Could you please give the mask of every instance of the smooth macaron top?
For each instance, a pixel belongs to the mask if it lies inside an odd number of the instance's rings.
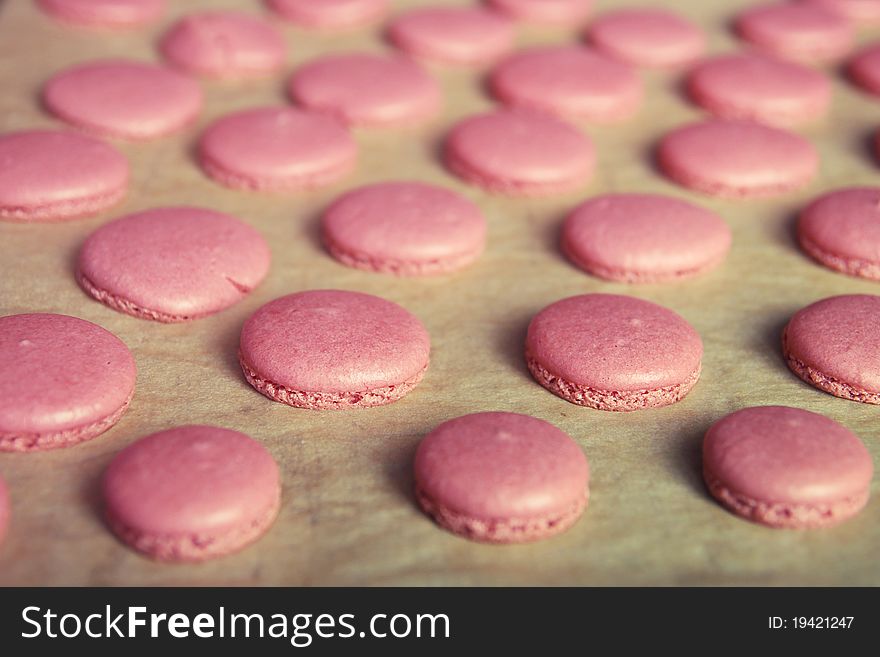
[[[799,0],[802,2],[823,8],[840,15],[856,24],[873,25],[880,23],[880,0]]]
[[[294,23],[303,28],[321,30],[343,30],[363,26],[379,20],[388,10],[388,0],[322,0],[318,2],[314,0],[267,0],[266,4],[280,17]]]
[[[129,27],[149,23],[159,18],[165,10],[165,0],[38,0],[38,4],[46,13],[60,21],[77,25],[96,27]]]
[[[428,364],[430,347],[429,335],[419,319],[393,302],[363,293],[335,290],[310,290],[281,297],[262,306],[245,323],[241,332],[240,351],[242,361],[260,376],[274,384],[299,392],[348,393],[375,389],[400,384],[418,376]]]
[[[786,350],[788,354],[825,376],[871,393],[880,393],[880,305],[880,296],[860,294],[830,297],[816,302],[796,312],[785,329]]]
[[[489,5],[518,21],[543,25],[567,25],[581,23],[588,16],[593,4],[593,0],[488,0]]]
[[[143,309],[181,318],[200,317],[223,309],[237,302],[264,279],[268,271],[271,257],[268,245],[255,229],[230,215],[194,207],[171,207],[150,210],[125,216],[104,225],[89,236],[80,250],[77,271],[91,286]]]
[[[50,111],[63,120],[101,135],[124,138],[143,139],[164,135],[185,126],[197,117],[202,107],[202,92],[198,82],[184,75],[165,67],[149,63],[126,60],[103,60],[74,66],[55,75],[43,86],[43,101]]]
[[[280,491],[280,478],[277,464],[262,444],[239,432],[211,426],[191,425],[178,427],[152,434],[133,443],[117,454],[104,474],[103,491],[107,514],[112,521],[120,523],[128,530],[146,536],[168,538],[182,536],[218,536],[240,528],[244,534],[253,523],[262,520],[277,507]]]
[[[9,494],[8,489],[2,477],[0,477],[0,544],[1,546],[6,535],[9,524],[11,513]]]
[[[96,324],[70,316],[55,314],[33,313],[0,317],[0,433],[29,434],[53,433],[77,429],[103,420],[123,407],[131,397],[135,386],[136,368],[131,352],[119,338]]]
[[[780,406],[764,406],[742,409],[721,419],[708,430],[703,443],[703,462],[706,472],[735,494],[766,503],[818,504],[833,503],[865,493],[873,474],[872,460],[866,448],[856,435],[840,424],[822,415],[799,409]]]
[[[475,519],[498,520],[546,518],[565,513],[586,497],[589,478],[588,461],[580,447],[565,433],[548,422],[525,415],[503,412],[482,412],[455,418],[440,425],[422,440],[415,455],[414,472],[416,484],[422,494],[447,511]]]
[[[880,187],[862,187],[836,190],[817,198],[801,212],[798,223],[798,235],[802,242],[806,241],[831,255],[846,259],[856,259],[880,266]]]
[[[573,384],[604,391],[632,391],[649,390],[678,385],[690,378],[699,370],[703,352],[702,340],[691,325],[679,315],[661,306],[629,296],[605,294],[585,294],[564,299],[544,308],[530,321],[526,341],[527,356],[534,359],[551,374]]]

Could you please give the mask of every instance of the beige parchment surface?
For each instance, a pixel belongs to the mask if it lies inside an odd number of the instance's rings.
[[[0,550],[0,585],[181,585],[194,584],[377,585],[528,585],[880,584],[880,484],[875,479],[873,500],[859,517],[831,530],[806,532],[771,530],[740,520],[721,509],[705,493],[699,470],[701,435],[714,420],[745,405],[786,404],[826,414],[856,431],[880,464],[880,408],[837,399],[806,386],[789,373],[780,356],[778,333],[792,312],[817,299],[841,293],[880,293],[880,285],[831,273],[801,255],[791,235],[795,212],[815,194],[847,184],[880,184],[880,171],[868,148],[868,138],[880,125],[880,101],[861,95],[835,73],[834,108],[827,120],[804,131],[822,153],[822,174],[807,190],[771,201],[726,202],[700,197],[664,181],[651,165],[651,148],[667,129],[701,115],[681,98],[679,74],[646,73],[647,101],[637,120],[611,127],[581,126],[597,143],[599,166],[595,179],[574,193],[549,199],[515,200],[490,196],[460,183],[444,171],[435,154],[442,135],[457,118],[490,107],[478,71],[434,70],[446,93],[446,113],[428,128],[410,131],[359,131],[360,161],[357,173],[332,188],[309,194],[259,194],[228,191],[207,180],[191,162],[190,152],[198,133],[210,120],[239,108],[284,102],[284,80],[299,63],[326,51],[386,49],[380,29],[323,37],[282,25],[290,49],[284,77],[238,83],[204,83],[207,105],[199,123],[181,135],[144,144],[118,144],[133,164],[133,185],[126,202],[101,216],[57,225],[0,225],[0,314],[45,311],[67,313],[99,323],[123,339],[134,352],[139,370],[136,394],[129,411],[114,429],[86,445],[41,454],[0,454],[0,472],[11,488],[13,517],[10,534]],[[259,543],[237,555],[196,566],[161,565],[142,558],[119,544],[100,521],[99,476],[116,452],[143,435],[183,423],[213,423],[246,432],[264,443],[281,465],[284,485],[282,510],[276,525]],[[411,490],[411,460],[419,439],[440,422],[464,413],[493,409],[525,412],[552,422],[576,438],[592,465],[591,505],[577,526],[558,538],[530,545],[501,547],[476,544],[441,531],[415,507]],[[407,398],[388,407],[344,412],[296,410],[267,400],[246,384],[235,362],[237,339],[243,320],[260,305],[285,293],[312,288],[344,288],[378,294],[401,304],[422,318],[433,338],[432,364],[423,383]],[[235,308],[192,324],[163,325],[121,315],[90,299],[78,288],[71,273],[78,246],[93,229],[124,213],[169,204],[195,204],[234,213],[260,229],[271,243],[274,261],[268,281]],[[554,396],[530,380],[521,355],[526,322],[542,307],[567,295],[597,291],[632,294],[672,308],[693,323],[706,343],[703,377],[685,401],[664,409],[619,415],[576,407]],[[479,262],[460,274],[430,279],[401,279],[344,268],[324,253],[316,236],[320,210],[340,192],[363,183],[398,178],[432,181],[462,192],[483,207],[490,226],[488,250]],[[707,276],[680,284],[629,286],[592,279],[566,262],[557,249],[558,228],[565,213],[588,196],[611,191],[653,191],[684,197],[718,211],[732,226],[735,245],[725,265]],[[262,12],[258,0],[171,0],[167,17],[157,26],[121,34],[63,28],[40,15],[29,0],[6,0],[0,11],[0,131],[57,126],[39,107],[38,91],[45,78],[64,66],[100,57],[122,56],[153,60],[156,37],[177,16],[192,9],[225,6]],[[749,2],[655,2],[679,9],[709,30],[711,52],[736,47],[728,29],[730,15]],[[520,44],[575,41],[577,29],[561,30],[520,29]],[[597,11],[624,4],[597,1]],[[425,2],[395,2],[400,9]],[[862,31],[861,42],[880,37]]]

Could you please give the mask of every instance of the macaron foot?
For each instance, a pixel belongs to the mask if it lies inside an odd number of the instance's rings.
[[[783,334],[783,351],[786,362],[790,370],[803,381],[823,391],[837,397],[867,404],[880,405],[880,394],[858,389],[851,385],[824,374],[793,356],[788,349],[787,340],[787,330]]]
[[[821,248],[813,241],[800,234],[799,241],[804,251],[819,263],[833,270],[852,276],[872,280],[880,280],[880,262],[872,262],[856,258],[848,258],[839,256]]]

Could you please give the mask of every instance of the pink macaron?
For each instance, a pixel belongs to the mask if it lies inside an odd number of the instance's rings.
[[[138,552],[157,560],[172,562],[198,562],[236,552],[260,538],[272,525],[280,509],[281,491],[279,469],[271,454],[258,442],[239,432],[211,426],[190,425],[178,427],[149,435],[126,447],[113,459],[103,478],[103,494],[108,525],[121,541]]]
[[[118,28],[128,28],[153,22],[163,14],[165,9],[165,0],[37,0],[37,5],[47,14],[58,21],[75,26]]]
[[[371,25],[382,19],[388,10],[388,0],[322,0],[318,3],[313,0],[266,0],[266,5],[280,17],[304,29],[320,31],[343,31]]]
[[[847,73],[850,79],[858,85],[863,90],[875,95],[880,95],[880,44],[873,44],[858,52],[847,64]]]
[[[205,130],[198,145],[198,160],[205,173],[222,185],[236,189],[275,191],[309,189],[334,183],[349,173],[354,167],[357,155],[357,146],[346,128],[337,120],[325,114],[284,107],[265,107],[241,111],[218,119]]]
[[[54,75],[44,86],[42,96],[45,106],[57,117],[75,126],[102,136],[130,139],[150,139],[178,131],[194,121],[201,111],[203,94],[198,82],[173,70],[153,64],[128,60],[102,60],[72,67]]]
[[[779,195],[802,187],[809,183],[817,173],[819,162],[818,155],[812,144],[803,137],[781,129],[746,121],[711,119],[677,128],[664,137],[658,148],[657,157],[660,168],[671,179],[684,186],[708,195],[729,198],[755,198]]]
[[[330,114],[347,124],[368,127],[389,127],[418,125],[436,117],[441,110],[442,96],[439,84],[424,70],[407,58],[366,53],[348,53],[325,56],[309,62],[300,67],[291,78],[288,87],[291,98],[302,107]]]
[[[594,0],[486,0],[489,6],[505,14],[514,20],[537,25],[558,26],[580,25],[589,15]]]
[[[584,453],[571,437],[548,422],[526,415],[504,412],[482,412],[455,418],[440,425],[422,440],[415,455],[414,472],[417,500],[422,508],[442,527],[457,535],[476,541],[491,543],[519,543],[547,538],[569,529],[583,513],[589,498],[589,465]]]
[[[706,47],[705,35],[695,24],[673,12],[665,9],[633,8],[615,10],[602,14],[589,26],[586,37],[589,42],[599,50],[635,66],[664,69],[677,68],[692,62],[702,55]]]
[[[113,147],[98,140],[72,131],[53,131],[43,130],[0,134],[0,210],[0,220],[23,222],[50,222],[97,214],[119,203],[126,194],[129,180],[129,166],[125,156]]]
[[[831,297],[816,302],[795,313],[784,330],[782,338],[783,354],[790,369],[800,378],[811,385],[834,396],[868,404],[880,404],[880,296],[854,294]]]
[[[730,249],[732,238],[730,228],[716,213],[678,199],[654,194],[609,194],[590,199],[578,207],[567,218],[562,228],[561,248],[571,261],[585,271],[604,279],[632,283],[654,283],[680,280],[693,277],[717,267],[724,259]]]
[[[686,83],[688,94],[694,102],[721,118],[750,120],[783,126],[795,125],[814,121],[826,115],[831,99],[831,84],[829,78],[821,72],[800,64],[757,53],[744,52],[713,57],[698,64],[689,74]]]
[[[705,436],[703,446],[703,471],[708,489],[719,502],[738,516],[771,527],[801,529],[834,525],[856,515],[867,503],[873,471],[871,456],[859,438],[845,427],[822,415],[799,409],[779,406],[764,406],[743,409],[726,416],[712,425]]]
[[[454,126],[447,137],[444,147],[444,157],[447,167],[462,179],[490,191],[515,196],[542,196],[571,191],[585,185],[592,176],[595,165],[595,153],[591,140],[573,126],[548,114],[522,108],[515,108],[486,113],[466,118]]]
[[[801,212],[797,227],[798,239],[803,250],[817,261],[829,268],[853,276],[880,281],[880,188],[874,187],[840,189],[826,194],[814,201]]]
[[[489,88],[494,96],[506,104],[543,110],[564,118],[581,119],[602,123],[622,121],[632,117],[640,107],[643,95],[643,85],[635,71],[625,64],[587,48],[576,46],[544,46],[518,52],[501,62],[493,71],[489,80]]]
[[[478,7],[445,7],[440,5],[415,8],[400,14],[391,21],[388,28],[388,37],[392,44],[408,55],[435,63],[464,66],[481,66],[493,63],[513,49],[515,36],[514,24],[502,14]]]
[[[672,311],[653,303],[627,296],[604,294],[585,294],[564,299],[548,306],[533,317],[528,328],[525,351],[528,368],[537,382],[558,396],[572,403],[608,411],[628,411],[665,406],[681,401],[695,385],[700,375],[703,346],[699,335],[687,321]]]
[[[399,400],[411,391],[423,378],[429,362],[430,340],[425,327],[415,316],[396,304],[373,295],[337,290],[313,290],[284,296],[264,305],[247,320],[241,332],[239,360],[247,381],[257,390],[270,399],[296,407],[312,409],[343,409],[384,405]]]
[[[360,269],[404,276],[412,276],[450,273],[467,266],[477,259],[484,249],[487,229],[485,219],[479,207],[456,193],[441,187],[417,182],[385,182],[361,187],[348,192],[334,202],[324,213],[322,219],[322,238],[330,254],[343,264]]]
[[[880,24],[880,0],[799,0],[811,5],[817,6],[840,15],[845,18],[858,25],[863,24],[869,26]]]
[[[232,216],[214,211],[191,207],[172,207],[149,210],[125,216],[102,226],[88,237],[79,253],[76,276],[81,287],[90,295],[115,310],[141,318],[164,322],[186,321],[216,313],[238,302],[264,279],[269,270],[270,252],[267,243],[256,230]]]
[[[168,63],[188,73],[211,78],[232,79],[267,75],[278,71],[284,64],[286,53],[286,45],[282,34],[267,20],[244,12],[230,11],[206,11],[187,15],[172,26],[160,41],[159,50]]]
[[[0,477],[0,544],[1,546],[7,534],[11,516],[11,509],[8,489],[2,477]]]
[[[134,393],[136,369],[132,354],[121,340],[101,327],[84,320],[64,315],[35,313],[0,317],[0,451],[30,452],[69,446],[95,438],[115,425],[128,407]]]

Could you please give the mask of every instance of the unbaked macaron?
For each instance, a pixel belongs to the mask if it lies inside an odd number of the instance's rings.
[[[545,113],[523,108],[513,108],[486,113],[466,118],[453,127],[446,139],[444,147],[444,157],[447,167],[462,179],[490,191],[515,196],[540,196],[571,191],[585,185],[591,179],[595,165],[595,153],[591,140],[572,125]]]
[[[296,407],[314,409],[340,409],[377,406],[397,401],[406,395],[422,380],[429,363],[430,339],[422,323],[413,315],[393,302],[363,293],[335,290],[314,290],[283,296],[261,307],[245,322],[240,339],[239,360],[247,381],[257,390],[270,399]]]
[[[441,274],[456,271],[472,263],[483,251],[486,239],[486,221],[479,207],[456,193],[441,187],[418,182],[385,182],[361,187],[348,192],[332,203],[322,216],[322,235],[325,246],[334,258],[346,265],[360,269],[406,276]]]
[[[584,453],[571,437],[550,423],[527,415],[504,412],[482,412],[455,418],[440,425],[422,440],[415,455],[414,474],[417,500],[422,508],[442,527],[457,535],[473,540],[490,543],[519,543],[547,538],[569,529],[583,513],[589,498],[589,465]]]
[[[206,11],[185,16],[172,26],[160,40],[159,50],[168,63],[188,73],[211,78],[241,78],[267,75],[278,71],[284,64],[286,53],[286,45],[282,35],[271,22],[257,16],[238,11]]]
[[[557,26],[577,25],[583,22],[589,14],[593,4],[593,0],[487,0],[488,5],[504,13],[513,19],[522,22],[540,25]]]
[[[396,16],[389,24],[388,37],[392,44],[405,53],[416,58],[447,65],[480,66],[491,64],[512,50],[514,45],[515,33],[513,22],[500,13],[479,7],[463,7],[426,6],[410,10]]]
[[[880,296],[862,294],[831,297],[816,302],[795,313],[784,330],[782,338],[783,353],[789,367],[799,378],[819,389],[838,397],[868,404],[880,404],[880,300]]]
[[[657,152],[658,165],[668,177],[682,185],[708,195],[729,198],[753,198],[779,195],[802,187],[809,183],[817,173],[819,162],[818,154],[812,144],[803,137],[781,129],[748,121],[711,119],[677,128],[663,138]]]
[[[103,328],[87,321],[66,315],[34,313],[0,317],[0,451],[28,452],[69,446],[95,438],[115,425],[128,407],[134,393],[136,369],[132,354],[121,340]]]
[[[239,432],[211,426],[191,425],[178,427],[152,434],[133,443],[116,455],[104,475],[102,488],[108,525],[124,544],[151,558],[171,562],[198,562],[236,552],[260,538],[272,525],[280,509],[281,491],[279,469],[271,454],[258,442]]]
[[[0,477],[0,545],[2,545],[8,531],[11,515],[11,509],[8,489],[2,477]]]
[[[388,0],[322,0],[318,2],[314,0],[266,0],[266,4],[280,17],[304,29],[322,31],[342,31],[366,26],[379,21],[388,11]]]
[[[695,385],[700,375],[703,346],[699,335],[685,319],[664,307],[632,297],[607,294],[585,294],[561,300],[543,309],[530,322],[526,338],[525,353],[528,368],[537,382],[558,396],[572,403],[608,411],[628,411],[665,406],[680,401]]]
[[[689,73],[686,84],[688,93],[692,100],[715,115],[723,118],[752,120],[780,126],[796,125],[817,120],[826,114],[831,100],[831,86],[829,78],[821,72],[803,65],[754,52],[744,52],[717,56],[701,62]]]
[[[44,86],[42,96],[44,105],[57,117],[73,125],[101,136],[129,139],[150,139],[178,131],[194,121],[202,109],[203,96],[199,82],[168,68],[150,63],[127,60],[104,60],[78,65],[55,74]]]
[[[238,302],[264,279],[269,269],[270,253],[268,245],[256,230],[228,214],[192,207],[170,207],[150,210],[129,215],[103,225],[86,239],[79,253],[76,274],[79,284],[89,295],[116,310],[136,317],[163,322],[187,321],[216,313]]]
[[[37,0],[38,6],[47,14],[58,21],[75,26],[110,28],[128,28],[153,22],[161,16],[165,9],[165,0]]]
[[[309,189],[333,183],[348,174],[354,167],[357,156],[356,144],[344,125],[334,118],[321,113],[286,107],[265,107],[241,111],[218,119],[205,130],[198,145],[198,160],[204,171],[217,182],[230,188],[269,191]]]
[[[571,261],[585,271],[604,279],[632,283],[651,283],[673,281],[693,277],[717,267],[725,258],[730,248],[732,238],[730,228],[716,213],[678,199],[654,194],[609,194],[592,198],[578,207],[567,218],[562,228],[561,248]]]
[[[581,119],[602,123],[622,121],[632,117],[640,107],[643,95],[643,86],[640,78],[628,65],[584,47],[563,45],[538,47],[518,52],[501,62],[493,71],[489,79],[489,88],[496,98],[508,105],[527,107],[552,113],[564,118]]]
[[[705,435],[703,446],[703,472],[708,489],[717,500],[735,514],[749,520],[772,527],[797,529],[830,526],[855,516],[867,503],[873,471],[871,456],[859,438],[845,427],[822,415],[799,409],[779,406],[749,407],[730,414],[713,424]]]
[[[0,210],[0,220],[23,222],[49,222],[96,214],[113,206],[122,200],[127,191],[129,180],[129,166],[126,157],[113,147],[94,138],[66,130],[39,130],[0,134]]]
[[[863,90],[875,95],[880,95],[880,44],[873,44],[858,52],[847,64],[847,73],[850,79],[858,85]]]
[[[408,58],[367,53],[346,53],[326,56],[307,62],[294,73],[288,85],[289,94],[294,101],[304,108],[327,113],[350,125],[369,127],[392,127],[417,125],[436,117],[442,107],[442,95],[440,87],[433,77]]]

